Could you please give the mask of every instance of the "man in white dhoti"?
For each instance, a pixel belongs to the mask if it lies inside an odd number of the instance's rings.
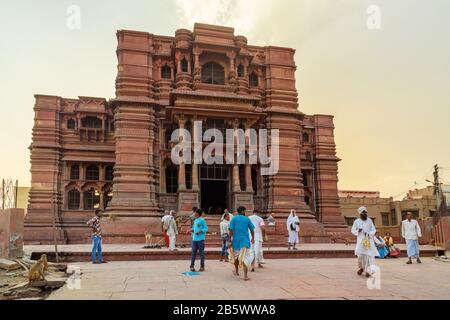
[[[361,218],[355,220],[351,232],[357,237],[357,241],[356,245],[355,254],[358,258],[358,270],[357,274],[361,276],[364,272],[367,278],[368,277],[375,272],[373,268],[375,265],[375,257],[380,256],[374,242],[374,237],[376,230],[372,220],[368,216],[367,208],[362,207],[357,210]]]
[[[267,238],[264,220],[259,216],[259,212],[257,210],[253,210],[253,215],[249,216],[249,220],[250,219],[254,226],[254,244],[252,245],[255,253],[255,259],[252,264],[253,266],[252,271],[254,271],[254,266],[256,262],[259,268],[263,268],[262,264],[265,264],[263,253],[263,243]]]
[[[299,244],[299,228],[300,222],[295,210],[291,210],[291,211],[286,223],[288,232],[289,233],[288,246],[288,250],[291,250],[291,246],[293,246],[293,250],[297,250],[296,245]]]
[[[419,245],[419,240],[422,236],[421,229],[417,221],[413,219],[413,216],[411,212],[407,212],[406,220],[402,222],[402,237],[406,240],[408,259],[409,257],[407,264],[412,264],[412,260],[413,258],[417,259],[417,263],[421,264]]]
[[[177,251],[176,246],[176,237],[178,234],[178,230],[175,217],[176,215],[175,211],[171,210],[169,214],[167,214],[163,217],[161,221],[163,233],[165,233],[169,238],[169,250],[172,251]]]

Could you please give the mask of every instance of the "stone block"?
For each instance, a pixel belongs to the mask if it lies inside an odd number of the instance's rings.
[[[0,259],[0,269],[6,270],[9,271],[17,270],[18,269],[22,267],[16,262],[11,260],[5,259]]]

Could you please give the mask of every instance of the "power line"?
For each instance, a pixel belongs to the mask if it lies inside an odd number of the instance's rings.
[[[411,190],[413,188],[417,188],[422,185],[429,183],[426,179],[433,171],[434,170],[434,166],[433,166],[427,170],[425,174],[421,179],[415,180],[415,183],[406,190],[397,195],[393,197],[394,199],[399,197],[405,194]],[[422,181],[424,182],[421,182]],[[420,182],[422,183],[419,183]]]

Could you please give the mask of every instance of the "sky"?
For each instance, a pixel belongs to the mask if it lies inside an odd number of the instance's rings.
[[[337,154],[343,160],[339,164],[339,189],[380,191],[383,196],[401,197],[410,189],[426,186],[434,164],[438,163],[442,168],[443,181],[450,183],[450,19],[450,0],[167,0],[70,0],[21,0],[0,2],[0,134],[2,146],[0,161],[0,178],[18,179],[21,186],[30,185],[29,152],[33,122],[34,94],[50,94],[66,97],[91,96],[113,98],[117,66],[115,32],[119,29],[131,29],[172,36],[178,28],[192,28],[195,21],[235,27],[236,33],[246,36],[250,44],[287,46],[296,49],[297,79],[300,110],[308,114],[331,114],[335,116]],[[72,24],[79,11],[79,24]]]

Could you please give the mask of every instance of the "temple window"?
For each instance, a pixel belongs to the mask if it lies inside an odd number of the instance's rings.
[[[310,197],[309,196],[305,196],[305,202],[309,207],[310,205]]]
[[[237,69],[237,73],[238,77],[244,77],[245,75],[245,73],[244,66],[241,64],[240,63]]]
[[[108,181],[113,181],[114,175],[114,170],[113,166],[109,165],[105,168],[105,180]]]
[[[111,189],[109,189],[104,192],[104,209],[106,209],[111,201],[113,196],[113,193]]]
[[[164,79],[171,79],[171,68],[169,66],[165,65],[161,68],[161,78]]]
[[[110,131],[113,132],[115,131],[115,128],[114,121],[111,121],[110,124]]]
[[[224,68],[219,64],[214,62],[210,62],[205,64],[202,68],[202,82],[207,84],[224,85],[225,81],[225,75]]]
[[[179,168],[172,164],[166,167],[166,193],[171,194],[177,193],[178,189],[178,169]]]
[[[69,119],[67,122],[67,128],[73,130],[76,128],[76,123],[74,119]]]
[[[188,190],[192,189],[192,165],[190,164],[186,164],[185,167],[185,175],[186,187]]]
[[[80,206],[80,192],[77,190],[72,190],[68,192],[68,209],[73,210],[78,210]]]
[[[80,171],[79,166],[78,164],[74,164],[76,165],[72,165],[70,169],[70,180],[79,180]]]
[[[258,77],[255,72],[252,72],[249,77],[249,84],[251,87],[255,87],[259,86],[259,81]]]
[[[252,166],[251,170],[252,182],[252,186],[254,191],[254,195],[257,195],[258,191],[258,175],[259,171],[257,167],[256,166]]]
[[[84,209],[86,210],[90,210],[101,207],[100,206],[100,193],[99,191],[94,189],[95,188],[90,188],[90,189],[84,192]]]
[[[306,170],[302,170],[303,181],[303,185],[306,187],[309,187],[310,186],[309,181],[310,183],[308,173]]]
[[[83,128],[90,128],[101,129],[102,127],[102,122],[99,118],[90,116],[89,116],[87,117],[86,117],[81,120],[81,124]]]
[[[246,190],[247,185],[246,182],[246,178],[245,169],[246,171],[245,165],[239,165],[239,176],[241,192],[242,191]]]
[[[91,165],[86,168],[86,175],[85,179],[88,181],[98,181],[99,179],[99,170],[98,166],[94,165]]]
[[[310,138],[309,140],[309,134],[305,132],[303,134],[303,142],[309,142]]]
[[[181,61],[181,72],[186,73],[188,72],[188,62],[184,57]]]

